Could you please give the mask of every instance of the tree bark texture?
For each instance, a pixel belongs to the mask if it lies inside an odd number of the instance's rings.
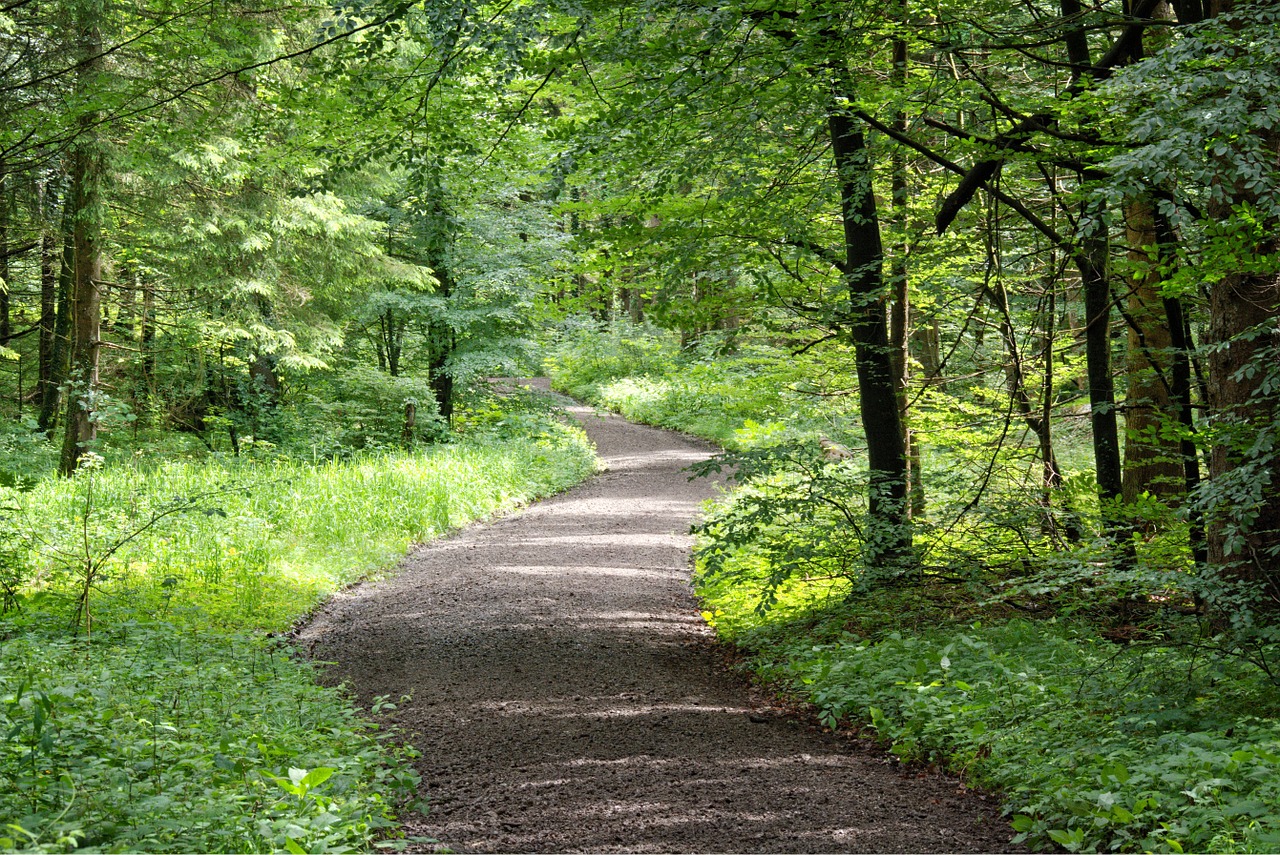
[[[840,188],[845,250],[844,277],[850,302],[850,328],[855,349],[860,401],[860,411],[867,440],[870,475],[868,504],[871,523],[881,530],[869,537],[871,559],[899,563],[910,560],[911,542],[907,502],[908,471],[893,359],[888,338],[886,296],[883,278],[883,252],[872,182],[872,165],[863,134],[848,115],[834,108],[827,119]]]
[[[1229,277],[1210,289],[1209,366],[1209,408],[1213,422],[1236,440],[1215,444],[1210,456],[1210,478],[1221,484],[1244,473],[1250,482],[1261,485],[1259,502],[1229,508],[1227,512],[1251,516],[1238,539],[1220,513],[1209,528],[1208,556],[1209,562],[1236,577],[1265,583],[1271,595],[1280,601],[1280,454],[1272,453],[1256,457],[1249,453],[1261,431],[1275,431],[1280,409],[1276,394],[1263,392],[1263,384],[1273,379],[1280,347],[1280,330],[1276,329],[1280,311],[1280,279],[1274,276],[1239,275]],[[1269,247],[1258,247],[1260,253],[1278,251],[1274,237]]]
[[[102,182],[105,171],[105,159],[98,131],[99,117],[97,111],[87,111],[78,119],[79,131],[71,155],[70,207],[74,212],[72,227],[74,261],[71,303],[72,338],[66,423],[59,472],[69,476],[78,466],[88,444],[96,438],[97,422],[95,410],[98,384],[102,298],[102,222],[105,208],[102,197]],[[80,41],[81,61],[77,71],[77,92],[82,97],[90,97],[102,72],[101,6],[84,4],[77,26]]]
[[[58,259],[58,237],[46,224],[42,229],[40,245],[40,304],[38,354],[38,376],[36,392],[36,401],[43,414],[43,403],[49,395],[49,390],[54,374],[54,340],[57,313]],[[39,200],[38,205],[42,217],[47,223],[49,206],[43,181],[38,187]],[[46,431],[48,426],[41,426]]]
[[[11,298],[12,287],[9,260],[9,221],[11,210],[7,176],[4,163],[0,160],[0,347],[6,347],[12,339]]]
[[[1174,432],[1166,429],[1178,421],[1177,409],[1172,399],[1173,340],[1163,300],[1158,292],[1161,276],[1157,259],[1151,257],[1157,244],[1154,210],[1150,198],[1144,197],[1130,203],[1125,210],[1126,234],[1129,257],[1139,272],[1130,283],[1130,293],[1127,301],[1128,343],[1126,364],[1125,433],[1122,490],[1125,503],[1134,502],[1143,491],[1165,499],[1181,496],[1185,486],[1180,443]]]
[[[61,404],[63,387],[67,380],[69,368],[68,360],[71,348],[71,307],[75,273],[75,252],[72,225],[73,215],[72,200],[68,199],[64,209],[64,229],[60,268],[57,277],[56,305],[50,363],[49,379],[44,389],[37,425],[52,440]]]
[[[1082,279],[1085,299],[1086,353],[1094,457],[1100,497],[1105,501],[1114,501],[1122,495],[1123,470],[1121,464],[1118,424],[1111,358],[1111,315],[1112,299],[1107,262],[1108,253],[1105,240],[1095,237],[1086,239],[1075,259]]]

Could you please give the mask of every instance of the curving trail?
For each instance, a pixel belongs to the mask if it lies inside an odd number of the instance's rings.
[[[414,551],[394,578],[341,593],[299,633],[299,642],[366,701],[377,695],[413,695],[393,719],[423,755],[418,763],[431,813],[407,822],[408,834],[428,836],[459,852],[914,852],[1005,851],[1011,834],[989,803],[941,775],[906,775],[861,746],[752,706],[750,688],[723,669],[695,605],[688,582],[689,524],[716,485],[688,479],[682,468],[713,453],[710,445],[574,406],[609,470],[561,496]]]

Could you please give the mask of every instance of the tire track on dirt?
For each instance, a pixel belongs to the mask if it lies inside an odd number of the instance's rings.
[[[574,406],[608,470],[570,491],[503,518],[415,550],[395,577],[337,595],[299,634],[298,641],[317,659],[332,662],[329,679],[347,682],[365,703],[376,695],[413,695],[393,719],[423,756],[418,762],[431,812],[405,822],[408,834],[428,836],[459,852],[943,852],[1007,850],[1010,831],[988,802],[942,775],[907,775],[858,743],[816,732],[803,723],[752,708],[749,687],[723,669],[691,593],[688,577],[690,523],[717,487],[706,479],[690,482],[683,468],[714,453],[711,445]]]

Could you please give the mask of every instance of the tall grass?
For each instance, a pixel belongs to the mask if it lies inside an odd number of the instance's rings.
[[[393,564],[412,544],[569,486],[594,471],[594,454],[583,434],[540,412],[512,418],[450,445],[312,464],[289,459],[137,462],[89,467],[70,480],[42,480],[27,492],[0,492],[0,580],[7,595],[0,627],[0,822],[0,851],[357,851],[390,832],[395,805],[413,795],[412,748],[391,748],[338,691],[319,688],[309,665],[292,658],[274,637],[343,585]]]
[[[184,623],[280,631],[330,593],[401,556],[412,543],[430,539],[459,525],[563,488],[591,472],[593,458],[581,434],[562,425],[547,424],[541,436],[456,443],[414,453],[373,454],[314,465],[291,460],[141,463],[86,471],[69,480],[45,480],[28,493],[9,496],[22,509],[13,522],[25,551],[33,592],[64,599],[78,592],[85,561],[104,556],[119,541],[128,539],[106,558],[98,574],[98,589],[90,592],[92,614],[107,620],[113,611],[181,615]]]

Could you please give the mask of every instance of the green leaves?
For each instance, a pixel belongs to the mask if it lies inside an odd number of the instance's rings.
[[[262,641],[219,633],[199,633],[156,624],[135,624],[115,636],[99,635],[93,645],[32,631],[11,636],[0,650],[0,730],[20,732],[0,743],[0,773],[10,785],[0,795],[0,813],[21,820],[9,826],[10,848],[64,851],[70,838],[107,840],[109,846],[149,851],[235,851],[284,848],[290,836],[310,850],[365,846],[370,830],[386,825],[395,795],[378,769],[384,754],[370,728],[357,720],[340,694],[315,686],[310,670]],[[277,776],[273,771],[280,759],[308,765]],[[13,683],[15,673],[27,674],[28,689]],[[42,738],[33,743],[33,725],[40,727]],[[272,789],[287,798],[271,798]]]
[[[330,767],[319,767],[309,771],[304,769],[294,768],[289,769],[287,778],[268,774],[266,777],[275,782],[282,790],[303,800],[309,797],[316,801],[320,799],[311,791],[316,789],[330,779],[336,770]]]

